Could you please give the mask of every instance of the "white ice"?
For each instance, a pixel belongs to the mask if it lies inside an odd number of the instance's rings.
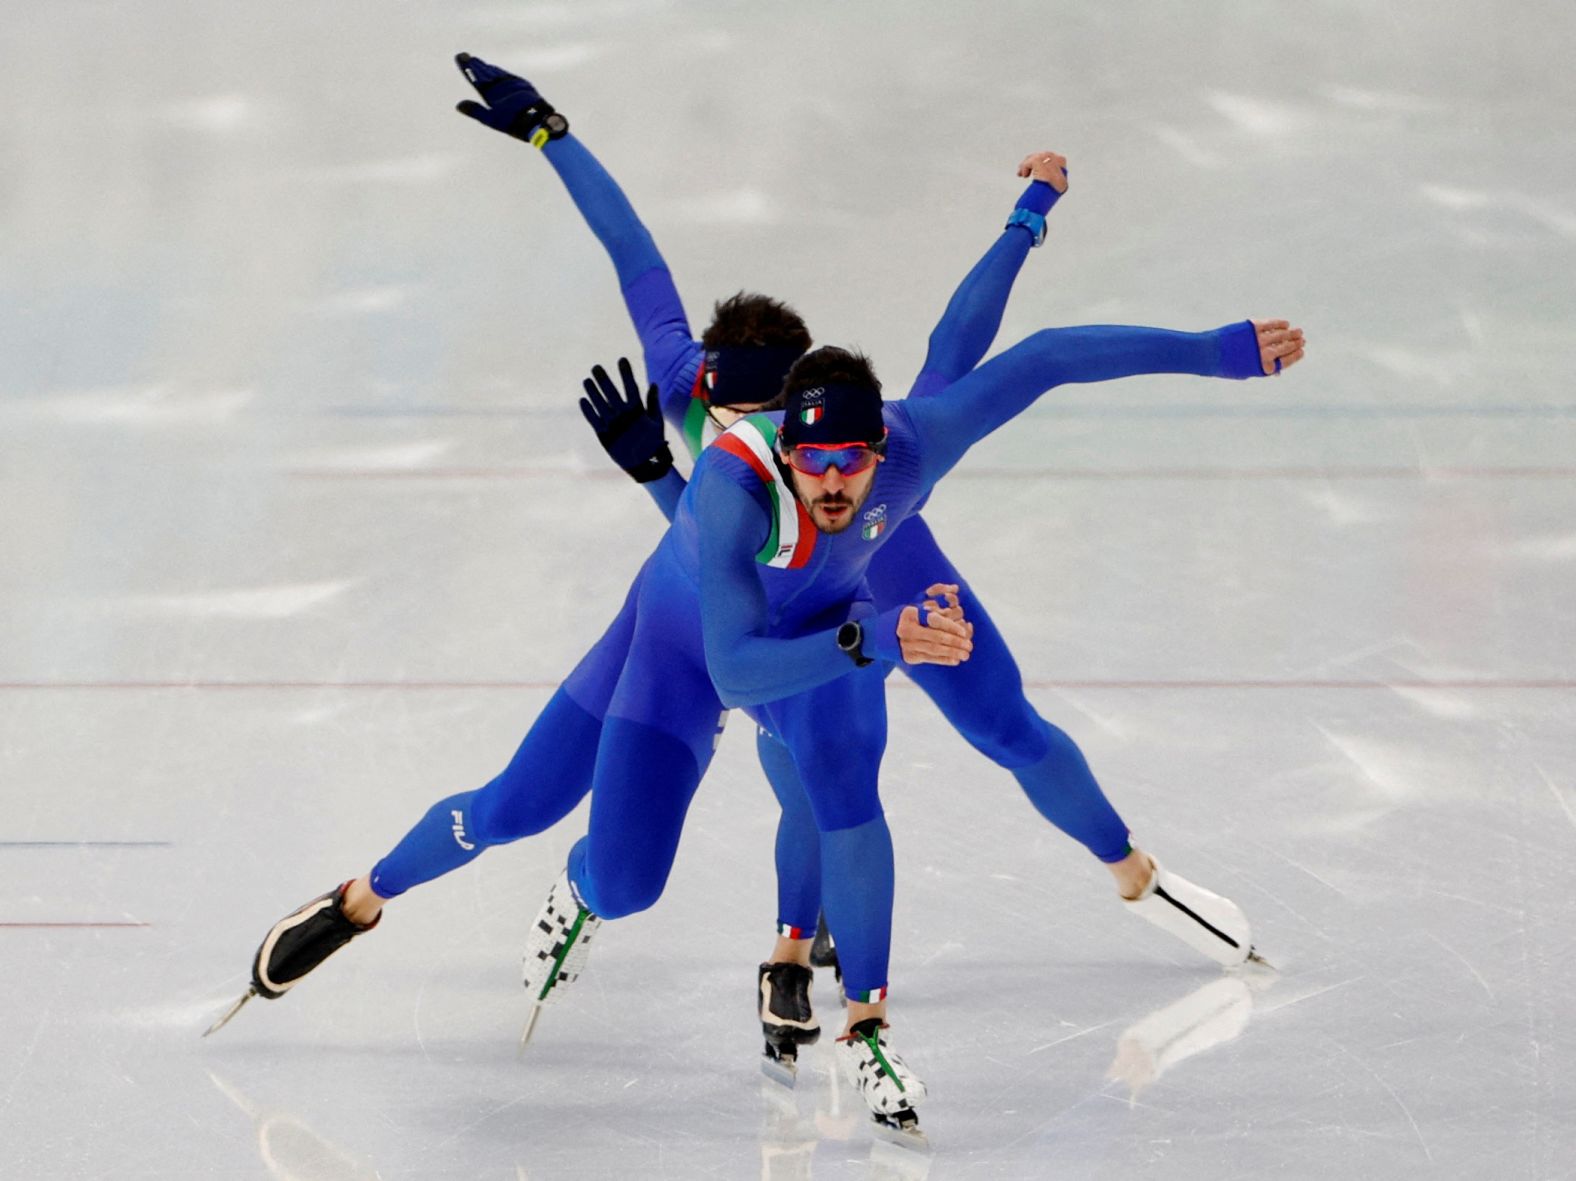
[[[1576,395],[1576,88],[1569,3],[1050,4],[622,3],[12,3],[0,24],[0,1178],[329,1178],[1576,1177]],[[517,947],[585,814],[410,895],[382,925],[280,1003],[255,1002],[213,1040],[197,1034],[244,986],[252,948],[275,917],[379,857],[435,799],[493,776],[555,685],[607,621],[661,525],[655,509],[607,465],[574,405],[583,372],[635,349],[609,267],[544,160],[452,112],[469,91],[449,58],[462,48],[532,74],[643,210],[699,325],[715,299],[747,286],[797,303],[822,342],[863,346],[893,391],[908,383],[951,288],[1000,229],[1029,150],[1066,152],[1074,185],[1018,282],[998,343],[1045,325],[1113,320],[1200,329],[1247,316],[1289,316],[1308,329],[1309,361],[1273,383],[1157,379],[1060,390],[964,462],[927,515],[1013,644],[1041,711],[1075,736],[1137,836],[1173,869],[1239,901],[1279,974],[1223,975],[1119,910],[1104,874],[895,677],[883,791],[899,851],[892,1012],[895,1043],[930,1085],[928,1160],[877,1146],[823,1045],[809,1052],[797,1095],[761,1083],[750,992],[772,923],[772,802],[737,721],[696,801],[668,894],[655,910],[605,928],[577,996],[547,1015],[521,1057]]]

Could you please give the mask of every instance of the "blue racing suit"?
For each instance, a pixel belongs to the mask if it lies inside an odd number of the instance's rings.
[[[817,533],[777,464],[767,464],[776,426],[773,415],[751,416],[703,453],[678,504],[673,524],[642,568],[619,615],[547,705],[506,770],[482,789],[441,800],[373,870],[371,887],[386,898],[469,861],[484,848],[542,830],[592,792],[589,831],[571,850],[568,873],[579,897],[597,914],[612,919],[648,907],[660,896],[672,865],[688,806],[712,755],[724,710],[756,705],[791,756],[817,829],[824,912],[838,945],[849,996],[873,1000],[885,995],[892,905],[892,848],[876,789],[885,736],[883,671],[879,663],[857,670],[835,643],[836,627],[850,616],[875,616],[865,580],[871,561],[969,447],[1056,385],[1162,372],[1244,377],[1259,372],[1254,326],[1243,323],[1196,335],[1120,325],[1042,330],[948,386],[885,405],[888,453],[876,471],[864,512],[883,505],[890,529]],[[873,618],[869,635],[891,642],[896,607]],[[797,543],[776,544],[795,524]]]
[[[902,668],[968,742],[1014,776],[1039,812],[1103,861],[1117,861],[1128,853],[1128,830],[1102,792],[1079,748],[1065,732],[1043,719],[1027,699],[1017,664],[981,600],[940,548],[922,517],[898,526],[897,519],[875,519],[860,528],[887,532],[869,567],[868,584],[879,611],[907,601],[931,582],[960,584],[975,631],[973,657],[960,667],[906,666]],[[700,380],[703,348],[694,337],[668,267],[619,186],[572,133],[545,146],[544,153],[613,262],[624,300],[641,344],[649,380],[657,383],[662,411],[695,456],[719,431],[706,415]],[[1010,224],[961,283],[931,335],[925,362],[909,397],[930,394],[973,369],[994,339],[1012,285],[1031,247],[1032,230]],[[795,935],[813,930],[820,907],[820,866],[813,822],[793,764],[767,727],[758,732],[759,758],[783,810],[776,845],[779,932]],[[647,486],[670,520],[684,481],[676,472]],[[1050,185],[1034,181],[1017,206],[1043,216],[1054,199]]]

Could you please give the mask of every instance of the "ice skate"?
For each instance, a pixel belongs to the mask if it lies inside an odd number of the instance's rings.
[[[342,904],[348,881],[300,907],[273,925],[254,955],[251,987],[204,1032],[205,1037],[223,1027],[254,995],[276,1000],[353,938],[376,926],[382,915],[364,928],[345,915]]]
[[[761,1069],[768,1077],[791,1088],[796,1082],[798,1047],[816,1042],[820,1035],[820,1026],[814,1015],[811,1000],[813,969],[793,963],[761,963],[758,972],[758,1011],[765,1040]]]
[[[839,967],[835,944],[827,927],[824,914],[819,917],[810,955],[810,963],[814,968]]]
[[[889,1047],[885,1033],[888,1027],[878,1018],[872,1017],[857,1023],[849,1033],[837,1039],[836,1048],[839,1069],[845,1080],[855,1087],[869,1108],[878,1132],[895,1143],[922,1149],[928,1148],[928,1142],[920,1128],[914,1106],[926,1097],[926,1087]]]
[[[813,968],[831,968],[834,973],[834,979],[838,987],[838,1003],[846,1008],[846,997],[843,992],[841,969],[835,944],[827,927],[824,914],[819,917],[810,955],[810,962]]]
[[[1153,870],[1149,883],[1137,898],[1123,901],[1125,905],[1134,913],[1173,935],[1223,966],[1237,966],[1249,961],[1266,963],[1253,949],[1249,923],[1240,908],[1233,902],[1163,869],[1159,862],[1151,858]]]
[[[528,933],[523,959],[523,984],[533,1003],[521,1040],[522,1046],[529,1043],[542,1007],[556,1000],[580,975],[589,953],[589,943],[602,921],[579,901],[565,870],[557,879]]]

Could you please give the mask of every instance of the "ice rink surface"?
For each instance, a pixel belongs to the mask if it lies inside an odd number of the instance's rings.
[[[0,32],[0,1178],[302,1178],[1576,1177],[1576,319],[1576,17],[1569,3],[1093,4],[402,3],[6,2]],[[863,346],[894,393],[906,388],[949,291],[994,237],[1021,187],[1012,169],[1032,149],[1067,153],[1074,186],[1019,281],[997,345],[1049,324],[1131,322],[1200,329],[1252,315],[1302,323],[1310,359],[1275,383],[1158,379],[1060,389],[963,462],[926,515],[1014,645],[1037,705],[1076,738],[1139,840],[1173,868],[1238,900],[1279,974],[1223,975],[1119,910],[1106,876],[896,677],[883,791],[899,853],[892,1012],[897,1045],[928,1082],[929,1159],[878,1145],[819,1045],[795,1095],[761,1082],[750,992],[771,936],[773,803],[737,719],[698,798],[666,899],[603,930],[584,981],[518,1055],[520,939],[585,815],[420,890],[285,1001],[253,1004],[215,1039],[197,1035],[236,993],[269,922],[372,862],[436,799],[492,777],[558,681],[603,627],[660,530],[660,515],[605,460],[573,405],[583,371],[634,349],[609,266],[544,160],[451,111],[469,92],[449,58],[464,48],[533,77],[625,186],[664,250],[698,327],[714,299],[748,286],[796,303],[821,342]]]

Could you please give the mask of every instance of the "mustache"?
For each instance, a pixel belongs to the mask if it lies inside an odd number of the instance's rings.
[[[845,493],[828,493],[816,498],[813,504],[818,507],[849,507],[853,503]]]

